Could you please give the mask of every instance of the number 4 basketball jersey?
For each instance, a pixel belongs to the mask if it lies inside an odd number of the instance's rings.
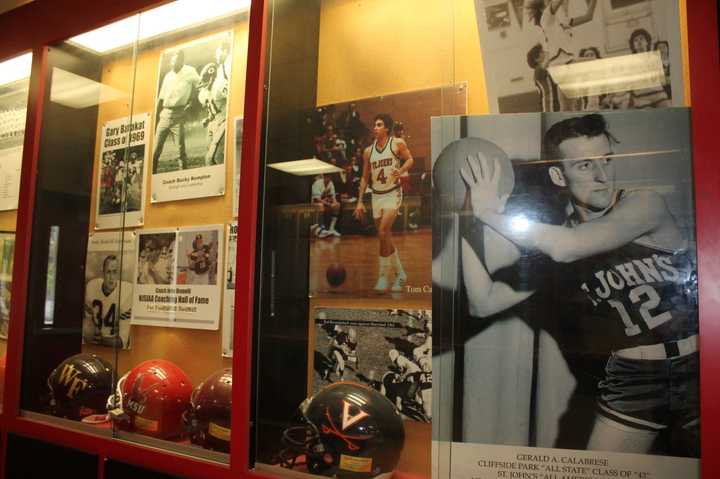
[[[378,149],[377,141],[373,142],[371,149],[371,154],[369,159],[371,170],[371,188],[374,193],[385,193],[399,187],[398,179],[391,176],[392,171],[400,168],[399,160],[392,150],[392,143],[393,139],[389,138],[382,150]]]

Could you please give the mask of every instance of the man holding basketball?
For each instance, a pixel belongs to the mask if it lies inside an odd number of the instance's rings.
[[[699,450],[698,352],[697,347],[698,324],[693,261],[687,250],[687,241],[661,196],[652,190],[641,189],[629,191],[616,189],[613,145],[618,142],[609,131],[603,115],[594,114],[561,120],[545,133],[543,149],[551,182],[570,194],[565,225],[550,225],[504,214],[505,196],[498,195],[499,167],[490,174],[490,158],[467,158],[467,165],[460,173],[467,184],[474,218],[498,233],[516,248],[543,253],[557,263],[571,263],[568,269],[557,266],[569,312],[567,324],[572,327],[577,342],[587,348],[587,354],[610,355],[603,378],[598,385],[597,412],[592,432],[587,445],[587,449],[645,453],[650,451],[660,434],[668,435],[682,455],[698,456]],[[509,284],[493,280],[487,268],[464,238],[462,248],[463,273],[471,315],[489,316],[521,302],[533,294],[532,290],[520,291]]]
[[[395,279],[391,289],[394,292],[401,292],[407,277],[392,239],[392,227],[402,202],[402,191],[399,178],[412,167],[414,161],[404,139],[392,137],[393,119],[387,114],[377,114],[374,120],[373,131],[375,141],[363,152],[363,174],[360,182],[358,203],[353,215],[357,220],[363,220],[365,216],[363,197],[369,185],[372,192],[372,211],[379,238],[379,274],[374,289],[380,292],[387,290],[389,282],[388,278],[391,269],[395,269]]]

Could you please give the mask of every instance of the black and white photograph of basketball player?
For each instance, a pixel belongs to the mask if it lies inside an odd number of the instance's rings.
[[[319,308],[315,310],[315,345],[313,365],[313,393],[328,384],[340,381],[357,381],[368,385],[379,391],[389,399],[406,418],[422,422],[430,422],[432,415],[432,313],[427,310],[341,309]]]
[[[130,323],[133,299],[132,263],[134,255],[131,238],[126,241],[126,250],[121,252],[117,233],[96,233],[91,236],[86,261],[86,281],[84,295],[83,326],[83,343],[125,349],[130,349]],[[107,246],[115,244],[116,249]]]
[[[125,212],[137,212],[142,210],[142,188],[144,165],[144,153],[145,145],[138,145],[130,147],[106,151],[102,154],[101,163],[99,201],[99,214],[103,215]]]
[[[164,173],[225,163],[225,133],[227,118],[227,105],[232,55],[232,33],[227,33],[201,39],[166,50],[160,56],[154,127],[153,174]]]
[[[178,284],[199,285],[216,285],[218,269],[218,230],[208,230],[206,231],[194,231],[182,232],[178,234],[179,250],[177,269]]]
[[[666,109],[642,112],[527,115],[513,117],[517,131],[536,128],[541,135],[534,156],[512,159],[492,142],[507,142],[493,125],[469,119],[468,133],[494,146],[464,150],[461,155],[439,155],[434,168],[435,188],[441,190],[461,178],[465,199],[463,203],[444,202],[440,216],[453,223],[457,234],[444,237],[445,244],[457,241],[457,267],[440,271],[441,260],[433,272],[444,317],[455,315],[455,361],[464,371],[455,375],[461,400],[462,431],[453,431],[454,440],[503,444],[507,437],[525,437],[522,445],[699,458],[698,310],[689,116],[687,109]],[[527,425],[514,424],[519,430],[498,435],[491,432],[498,424],[480,424],[469,416],[476,402],[471,378],[495,384],[497,390],[526,398],[529,410],[520,412]],[[516,361],[503,365],[506,377],[495,375],[481,366],[490,348],[515,352]],[[453,270],[459,273],[455,283],[448,281]],[[460,298],[454,307],[447,302],[450,297]]]
[[[176,233],[140,233],[138,238],[137,283],[141,285],[146,284],[168,285],[174,283],[175,276],[174,275],[176,247]]]
[[[682,64],[682,54],[678,2],[651,0],[623,2],[588,0],[515,0],[511,2],[499,2],[495,0],[475,0],[475,9],[485,71],[494,72],[486,78],[491,112],[496,113],[578,111],[589,110],[584,98],[604,96],[605,102],[591,103],[595,110],[683,106],[682,75],[668,66]],[[574,83],[582,82],[593,68],[598,70],[592,74],[593,85],[586,93],[576,92]],[[638,58],[633,63],[632,54],[657,51],[657,62]],[[629,57],[624,61],[599,63],[594,67],[587,63],[614,57]],[[638,74],[649,79],[641,85],[637,85]],[[659,94],[658,89],[665,90],[666,96]],[[653,49],[657,43],[661,48]],[[643,71],[630,71],[638,68]]]

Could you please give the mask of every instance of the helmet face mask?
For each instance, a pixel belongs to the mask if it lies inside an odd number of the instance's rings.
[[[392,472],[398,463],[404,442],[404,428],[402,419],[392,403],[376,390],[354,382],[338,382],[328,386],[304,403],[302,414],[302,424],[288,428],[283,433],[282,442],[285,447],[279,454],[279,461],[283,467],[293,467],[304,464],[298,463],[298,457],[305,455],[305,464],[309,472],[333,477],[362,479],[375,477]]]

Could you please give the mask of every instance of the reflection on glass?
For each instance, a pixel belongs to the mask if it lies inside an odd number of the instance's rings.
[[[50,235],[48,245],[48,261],[46,283],[46,292],[44,314],[44,324],[50,326],[54,325],[55,296],[57,273],[58,247],[60,227],[55,225],[50,227]]]

